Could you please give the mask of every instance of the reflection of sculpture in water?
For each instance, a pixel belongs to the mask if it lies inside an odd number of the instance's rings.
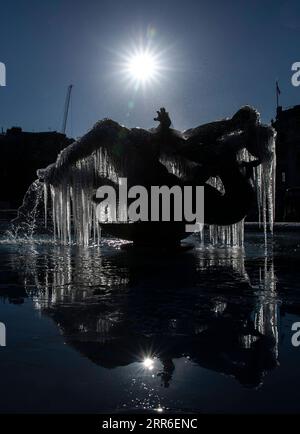
[[[162,263],[160,255],[147,256],[147,262],[141,254],[134,251],[124,252],[107,251],[103,256],[103,249],[87,249],[56,246],[55,255],[28,253],[19,259],[23,262],[14,264],[15,270],[27,270],[22,278],[26,283],[25,290],[34,300],[37,309],[50,316],[58,324],[67,342],[92,361],[106,368],[112,368],[142,361],[144,356],[157,357],[162,364],[159,376],[163,385],[169,388],[175,371],[176,359],[187,357],[200,366],[234,377],[244,386],[257,387],[263,380],[264,374],[277,366],[278,352],[278,335],[277,300],[273,265],[267,258],[260,266],[260,278],[250,278],[261,292],[255,297],[245,266],[243,254],[239,250],[219,249],[200,249],[189,253],[172,255]],[[32,292],[34,286],[37,290]]]
[[[170,128],[171,121],[167,112],[162,108],[155,119],[161,123],[157,129],[145,130],[137,128],[129,129],[111,120],[100,121],[85,135],[62,151],[59,155],[55,163],[38,172],[39,179],[29,190],[19,211],[17,222],[21,221],[28,208],[28,204],[34,202],[33,196],[44,190],[45,210],[49,207],[48,198],[50,192],[54,234],[57,240],[66,243],[74,239],[77,243],[87,245],[92,240],[96,243],[100,235],[98,220],[103,218],[96,213],[95,191],[98,187],[104,184],[117,185],[119,178],[126,177],[128,188],[135,185],[144,186],[148,191],[151,186],[205,186],[204,202],[205,222],[212,226],[211,235],[213,241],[231,244],[243,244],[243,219],[254,206],[255,192],[252,178],[254,178],[261,219],[266,222],[268,212],[271,225],[273,220],[275,153],[274,141],[275,133],[272,127],[262,125],[257,111],[248,106],[242,108],[230,119],[210,123],[181,133]],[[119,238],[127,239],[142,243],[155,243],[168,244],[177,243],[186,236],[185,222],[165,222],[161,220],[157,222],[140,221],[133,224],[126,222],[111,224],[107,221],[103,225],[105,231]],[[121,208],[119,218],[123,212]]]

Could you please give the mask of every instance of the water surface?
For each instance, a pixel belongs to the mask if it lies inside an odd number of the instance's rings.
[[[241,413],[246,412],[298,412],[300,408],[300,348],[291,346],[292,324],[300,319],[300,233],[293,233],[293,228],[275,236],[265,250],[263,234],[253,231],[246,234],[245,250],[201,246],[196,238],[189,238],[195,245],[193,250],[178,252],[121,249],[119,242],[104,240],[100,247],[82,248],[74,246],[59,246],[49,243],[22,243],[8,241],[3,233],[8,223],[2,220],[2,238],[0,242],[0,319],[7,327],[7,347],[0,347],[0,412],[111,412],[156,411]]]

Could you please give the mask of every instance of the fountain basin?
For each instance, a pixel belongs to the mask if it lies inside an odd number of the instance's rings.
[[[138,221],[140,222],[126,223],[128,222],[120,223],[107,223],[99,224],[104,234],[107,234],[117,238],[132,241],[136,244],[143,245],[178,245],[182,239],[186,238],[190,234],[185,231],[185,222],[144,222]]]

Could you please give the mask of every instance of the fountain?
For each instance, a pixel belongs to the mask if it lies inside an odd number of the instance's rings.
[[[135,128],[129,129],[108,118],[97,122],[89,132],[63,150],[52,165],[38,171],[38,180],[28,189],[14,226],[29,218],[35,222],[37,205],[43,196],[45,227],[48,223],[49,209],[52,216],[53,238],[60,243],[99,244],[101,230],[118,238],[133,241],[137,244],[158,245],[175,245],[188,235],[185,228],[186,221],[145,221],[131,222],[123,218],[125,212],[120,203],[118,211],[119,221],[113,222],[108,211],[102,215],[97,212],[96,190],[103,185],[117,186],[121,178],[127,178],[128,188],[138,185],[150,191],[151,186],[192,186],[195,190],[198,185],[204,185],[204,223],[209,225],[210,241],[214,244],[243,245],[244,218],[257,202],[259,219],[266,233],[268,224],[271,231],[273,226],[275,194],[275,132],[272,127],[261,124],[259,113],[252,107],[244,106],[231,118],[207,124],[182,132],[170,128],[171,120],[164,108],[157,112],[158,127],[150,130]],[[31,229],[36,225],[26,222]],[[203,225],[198,229],[203,232]]]

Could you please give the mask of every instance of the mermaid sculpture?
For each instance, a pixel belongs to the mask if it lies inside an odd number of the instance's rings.
[[[272,200],[274,193],[274,144],[275,132],[272,127],[261,124],[259,113],[250,106],[244,106],[231,118],[214,122],[181,132],[172,129],[169,115],[164,108],[159,110],[155,119],[159,124],[157,128],[147,130],[136,128],[129,129],[110,119],[105,119],[96,123],[89,132],[66,148],[59,154],[56,162],[46,168],[38,170],[39,184],[43,186],[45,201],[45,211],[49,206],[49,191],[51,198],[54,232],[56,239],[62,242],[74,241],[86,245],[99,236],[99,222],[96,213],[97,200],[95,194],[98,187],[104,184],[117,185],[119,177],[127,177],[128,188],[134,185],[144,186],[147,190],[151,186],[204,185],[204,222],[212,227],[223,227],[230,228],[242,221],[255,204],[256,196],[261,207],[264,218],[268,211],[272,221]],[[100,225],[105,232],[122,239],[132,240],[136,243],[177,243],[186,236],[185,222],[157,222],[113,223],[100,221]]]

